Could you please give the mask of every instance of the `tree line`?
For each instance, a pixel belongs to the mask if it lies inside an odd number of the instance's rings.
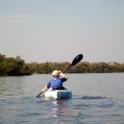
[[[11,57],[9,58],[8,58],[4,55],[0,54],[0,76],[17,76],[26,75],[30,75],[31,74],[31,70],[30,69],[28,65],[27,67],[27,65],[23,59],[22,60],[20,56],[16,56],[16,58]]]
[[[107,62],[96,62],[92,63],[86,62],[82,62],[78,63],[79,64],[73,66],[69,69],[68,69],[66,73],[116,73],[116,72],[120,73],[124,72],[124,63],[111,62],[105,63]],[[56,62],[54,63],[50,62],[40,63],[41,64],[34,62],[30,63],[27,64],[29,68],[30,68],[32,73],[34,72],[40,74],[48,74],[52,72],[52,71],[57,69],[58,70],[64,71],[71,63],[67,62],[58,62],[60,63]]]
[[[20,56],[16,56],[16,58],[10,57],[8,58],[4,55],[0,54],[0,76],[15,76],[30,75],[35,73],[42,74],[48,74],[52,73],[53,70],[59,70],[63,71],[72,63],[66,62],[53,62],[37,63],[38,62],[25,63],[25,62]],[[96,62],[92,63],[81,61],[83,62],[81,62],[67,70],[66,73],[111,73],[120,72],[118,73],[124,72],[124,63],[111,62],[105,63],[107,62]]]

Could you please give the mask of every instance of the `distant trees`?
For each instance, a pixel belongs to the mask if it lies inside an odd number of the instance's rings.
[[[0,76],[13,76],[26,75],[30,75],[31,73],[30,68],[25,64],[23,59],[22,59],[20,58],[22,57],[18,56],[15,58],[9,57],[11,58],[6,58],[5,55],[1,55],[0,53]]]
[[[61,70],[62,72],[71,64],[68,62],[53,62],[37,63],[38,62],[25,63],[25,62],[20,56],[16,56],[16,58],[11,58],[13,57],[8,58],[4,55],[0,54],[0,76],[13,76],[26,75],[30,75],[34,73],[43,74],[48,74],[52,72],[52,71],[58,69],[56,70]],[[73,66],[69,69],[68,69],[66,73],[105,73],[124,72],[124,63],[110,62],[107,63],[103,62],[95,62],[93,63],[85,62],[84,61],[77,64],[78,65]]]
[[[50,62],[40,63],[33,62],[31,63],[27,63],[28,67],[30,68],[32,73],[47,74],[51,73],[52,71],[57,69],[58,70],[64,71],[64,69],[68,67],[70,63],[68,62],[63,62],[59,63],[55,62],[55,63]]]
[[[71,67],[71,68],[67,70],[67,73],[105,73],[124,72],[124,63],[121,64],[116,62],[111,63],[109,62],[110,63],[101,62],[97,63],[99,62],[92,63],[86,62],[80,62],[80,63],[76,65]],[[65,69],[71,64],[68,62],[53,63],[49,62],[41,63],[40,64],[35,62],[36,63],[28,63],[29,69],[30,67],[32,71],[33,72],[31,73],[36,72],[40,74],[48,74],[52,72],[52,71],[56,69],[59,70],[64,71],[64,69]]]

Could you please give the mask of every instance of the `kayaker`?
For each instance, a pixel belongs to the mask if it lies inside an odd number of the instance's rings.
[[[42,93],[43,92],[49,89],[50,88],[52,88],[54,90],[63,90],[64,89],[63,85],[63,81],[64,82],[69,78],[67,76],[60,71],[56,70],[52,72],[53,79],[48,82],[47,86],[46,86],[42,89]]]

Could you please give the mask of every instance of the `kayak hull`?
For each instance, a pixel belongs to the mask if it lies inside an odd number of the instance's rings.
[[[49,98],[58,99],[68,99],[72,97],[72,91],[68,88],[66,86],[64,90],[52,90],[51,88],[45,92],[45,98]]]

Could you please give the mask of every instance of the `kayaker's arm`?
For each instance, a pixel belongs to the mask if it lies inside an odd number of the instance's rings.
[[[45,86],[42,90],[43,93],[45,91],[48,90],[47,86]]]
[[[64,74],[61,72],[60,75],[63,79],[64,78],[68,79],[68,77]]]

